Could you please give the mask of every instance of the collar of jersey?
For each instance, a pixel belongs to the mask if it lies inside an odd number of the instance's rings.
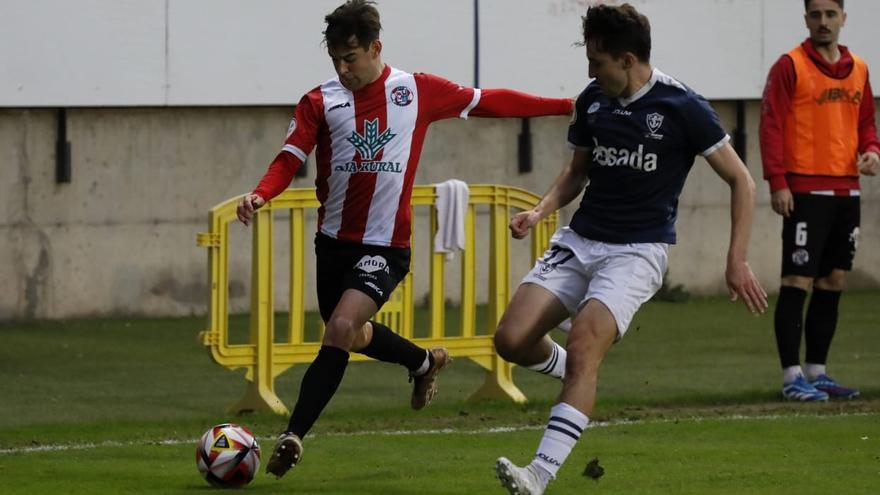
[[[660,71],[655,68],[652,68],[652,73],[650,79],[638,90],[634,94],[627,98],[622,98],[618,97],[617,100],[621,107],[625,107],[641,98],[651,90],[661,75]]]

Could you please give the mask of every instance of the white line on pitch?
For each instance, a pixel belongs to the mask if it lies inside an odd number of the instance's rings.
[[[733,421],[752,420],[771,421],[780,419],[795,418],[825,419],[830,418],[874,416],[879,413],[869,412],[866,413],[816,414],[767,415],[750,416],[746,415],[714,416],[692,416],[644,420],[618,420],[590,423],[587,428],[602,428],[622,426],[690,422]],[[310,438],[335,437],[353,437],[377,435],[392,436],[427,435],[446,434],[473,435],[542,430],[545,425],[532,425],[528,426],[504,426],[466,430],[461,430],[450,428],[418,430],[386,430],[351,432],[321,433],[310,435]],[[66,451],[71,450],[86,450],[99,448],[144,445],[166,445],[197,444],[198,438],[189,439],[168,439],[156,441],[106,441],[93,443],[41,445],[15,448],[0,449],[0,455]],[[261,437],[261,440],[274,440],[274,437]]]

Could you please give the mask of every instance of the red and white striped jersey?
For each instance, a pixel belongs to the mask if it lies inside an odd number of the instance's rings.
[[[410,201],[415,174],[427,127],[433,121],[454,117],[466,118],[480,100],[480,90],[463,87],[438,77],[426,74],[410,74],[387,66],[379,79],[354,93],[345,88],[336,77],[305,94],[297,107],[283,149],[303,162],[316,144],[317,177],[315,182],[320,203],[318,227],[321,232],[333,238],[366,244],[399,247],[409,247],[411,227]]]

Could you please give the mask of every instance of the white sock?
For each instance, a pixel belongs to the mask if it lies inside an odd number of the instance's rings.
[[[551,416],[535,457],[530,465],[545,471],[553,478],[572,450],[589,421],[588,417],[570,405],[564,402],[556,405],[551,409]]]
[[[412,376],[420,376],[426,373],[430,366],[429,354],[430,350],[426,350],[425,360],[420,367],[416,370],[412,372]]]
[[[565,369],[567,353],[565,349],[555,342],[553,342],[553,346],[551,350],[550,357],[545,361],[535,365],[527,366],[528,369],[556,378],[563,379],[565,375]]]
[[[783,383],[787,384],[792,382],[799,376],[804,376],[800,365],[795,365],[783,369]]]
[[[814,381],[821,375],[826,374],[826,364],[821,364],[805,363],[804,370],[806,378],[810,381]]]

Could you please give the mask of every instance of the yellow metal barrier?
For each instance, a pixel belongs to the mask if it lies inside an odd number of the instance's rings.
[[[274,378],[295,364],[311,363],[320,348],[320,342],[304,342],[305,250],[313,238],[313,232],[306,232],[306,210],[319,207],[314,189],[288,189],[256,212],[252,228],[252,277],[249,332],[250,338],[248,344],[229,344],[229,224],[234,221],[238,196],[218,205],[209,213],[209,232],[197,234],[198,245],[208,249],[210,300],[207,329],[198,336],[217,363],[231,369],[246,368],[247,389],[245,395],[230,407],[230,412],[269,410],[286,415],[289,411],[274,391]],[[427,338],[414,338],[413,270],[406,276],[376,317],[379,321],[423,347],[445,346],[453,357],[468,357],[486,370],[485,381],[470,399],[507,397],[517,402],[523,402],[527,399],[512,381],[512,366],[497,355],[491,337],[510,297],[510,240],[508,224],[512,211],[532,208],[541,199],[537,195],[515,187],[495,185],[470,185],[469,209],[465,218],[466,246],[461,254],[461,316],[458,336],[445,336],[445,254],[430,252],[430,326]],[[290,261],[289,314],[286,342],[274,342],[272,213],[277,210],[287,210],[290,214]],[[489,293],[485,332],[479,336],[476,331],[476,240],[477,210],[478,205],[487,205],[489,221]],[[542,254],[556,228],[557,217],[555,213],[534,228],[531,237],[531,262]],[[435,186],[414,186],[412,207],[430,206],[431,240],[438,229]],[[370,360],[366,356],[352,352],[351,361]]]

